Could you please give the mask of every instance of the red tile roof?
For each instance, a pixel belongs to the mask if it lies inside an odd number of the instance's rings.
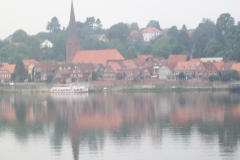
[[[78,51],[75,56],[73,60],[73,63],[88,63],[90,62],[97,63],[101,64],[105,66],[107,60],[124,60],[124,57],[115,49],[110,49],[108,50],[92,50]]]
[[[200,58],[194,58],[196,59],[192,59],[189,61],[196,62],[200,62]]]
[[[239,72],[240,72],[240,63],[233,63],[233,65],[232,65],[231,69],[236,70]]]
[[[6,70],[11,74],[13,74],[14,73],[15,67],[17,65],[13,64],[3,63],[0,65],[0,70]]]
[[[169,55],[168,60],[168,62],[174,62],[172,63],[182,62],[186,62],[187,58],[187,55]]]
[[[118,73],[118,72],[122,67],[118,64],[120,63],[112,61],[107,63],[111,66],[112,70],[113,68],[114,73]]]
[[[127,68],[135,68],[136,67],[135,63],[131,60],[124,60],[126,61],[122,61],[122,62],[126,69]]]
[[[25,67],[27,67],[31,64],[33,64],[31,63],[35,64],[38,62],[36,60],[32,59],[24,59],[22,60]]]
[[[144,33],[161,33],[163,32],[159,30],[154,27],[149,27],[145,28],[141,33],[143,34]]]
[[[130,33],[130,36],[139,36],[140,34],[140,32],[136,30],[132,30]]]
[[[193,29],[191,29],[187,31],[188,35],[191,36],[192,36],[194,31],[196,30]]]
[[[167,63],[166,66],[171,70],[173,70],[177,64],[178,63]]]
[[[221,69],[224,64],[224,62],[222,61],[220,62],[214,62],[214,64],[218,70],[222,70]]]
[[[188,71],[195,70],[197,66],[198,67],[201,63],[202,62],[194,62],[188,61],[186,62],[178,62],[174,69],[176,71]],[[203,69],[205,69],[203,65],[202,64]]]

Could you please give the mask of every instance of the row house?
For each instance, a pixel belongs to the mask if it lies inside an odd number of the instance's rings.
[[[178,75],[182,72],[183,74],[189,78],[203,79],[204,78],[207,76],[206,72],[206,68],[204,66],[201,62],[196,62],[188,61],[186,62],[178,62],[174,69],[174,73],[177,75]]]
[[[60,84],[64,83],[62,84],[66,83],[67,80],[70,76],[71,70],[73,70],[74,66],[74,64],[70,62],[62,62],[64,63],[60,63],[57,71],[56,72],[55,76],[53,81],[56,83],[62,83]]]
[[[47,76],[50,75],[55,75],[56,71],[58,71],[59,64],[57,62],[48,60],[47,61],[43,61],[36,63],[35,68],[34,66],[34,71],[35,81],[38,82],[43,82],[47,81]]]
[[[3,83],[7,83],[11,82],[12,78],[12,74],[14,73],[15,69],[15,64],[1,63],[0,66],[0,82]]]
[[[78,63],[74,65],[76,66],[75,67],[72,71],[70,75],[71,79],[73,79],[78,82],[84,82],[82,81],[86,82],[90,81],[92,78],[93,73],[95,74],[93,75],[98,75],[98,69],[102,66],[101,64],[91,63]],[[100,77],[96,77],[97,80]]]
[[[204,66],[206,70],[205,77],[206,78],[207,78],[212,75],[213,75],[217,76],[218,74],[218,70],[215,64],[209,61],[205,62],[202,62],[202,63]]]
[[[119,74],[119,70],[122,68],[118,62],[116,61],[109,61],[111,62],[107,62],[107,64],[103,72],[102,76],[102,80],[108,81],[112,81],[117,79],[121,79],[122,75],[121,77],[121,74]]]
[[[95,73],[96,77],[96,79],[100,79],[98,78],[101,77],[101,73],[103,69],[103,65],[94,63],[79,63],[75,64],[70,62],[66,62],[59,65],[59,69],[56,73],[55,78],[55,82],[58,83],[71,83],[72,81],[79,82],[84,82],[88,81],[92,78],[92,74]],[[99,69],[102,68],[102,70]]]
[[[133,72],[134,74],[134,69],[137,67],[135,63],[131,60],[125,60],[121,61],[107,61],[107,64],[103,72],[102,79],[105,80],[110,80],[125,79],[125,78],[129,80],[133,80],[134,79]],[[127,74],[127,78],[126,76]]]
[[[174,69],[177,64],[175,63],[166,63],[160,66],[153,66],[156,67],[158,72],[157,71],[158,75],[157,73],[158,76],[158,79],[163,80],[174,80],[176,79],[176,75],[174,71]]]

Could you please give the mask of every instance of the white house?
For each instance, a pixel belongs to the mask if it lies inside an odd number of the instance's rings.
[[[91,35],[90,37],[97,40],[105,42],[108,42],[108,39],[105,34],[93,34],[95,35]]]
[[[159,30],[153,27],[148,27],[146,28],[141,32],[143,36],[143,38],[145,42],[149,42],[150,40],[154,40],[157,36],[162,35],[162,31]]]
[[[223,61],[223,57],[209,57],[207,58],[200,58],[200,61],[203,62],[219,62]]]
[[[53,43],[46,39],[45,40],[41,40],[40,43],[40,48],[52,48],[53,47]]]

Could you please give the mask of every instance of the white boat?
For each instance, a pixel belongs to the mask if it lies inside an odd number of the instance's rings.
[[[62,84],[60,85],[55,85],[51,88],[50,92],[53,93],[86,93],[88,92],[88,88],[84,86],[80,86],[71,84]]]

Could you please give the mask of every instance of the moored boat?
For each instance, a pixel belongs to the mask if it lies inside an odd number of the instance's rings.
[[[232,82],[234,83],[229,83],[228,87],[229,89],[229,91],[234,92],[240,92],[240,82]]]
[[[86,93],[88,92],[88,88],[86,86],[82,86],[81,84],[81,86],[69,84],[65,85],[67,84],[64,85],[63,84],[59,85],[55,85],[51,88],[50,92],[53,93]]]

